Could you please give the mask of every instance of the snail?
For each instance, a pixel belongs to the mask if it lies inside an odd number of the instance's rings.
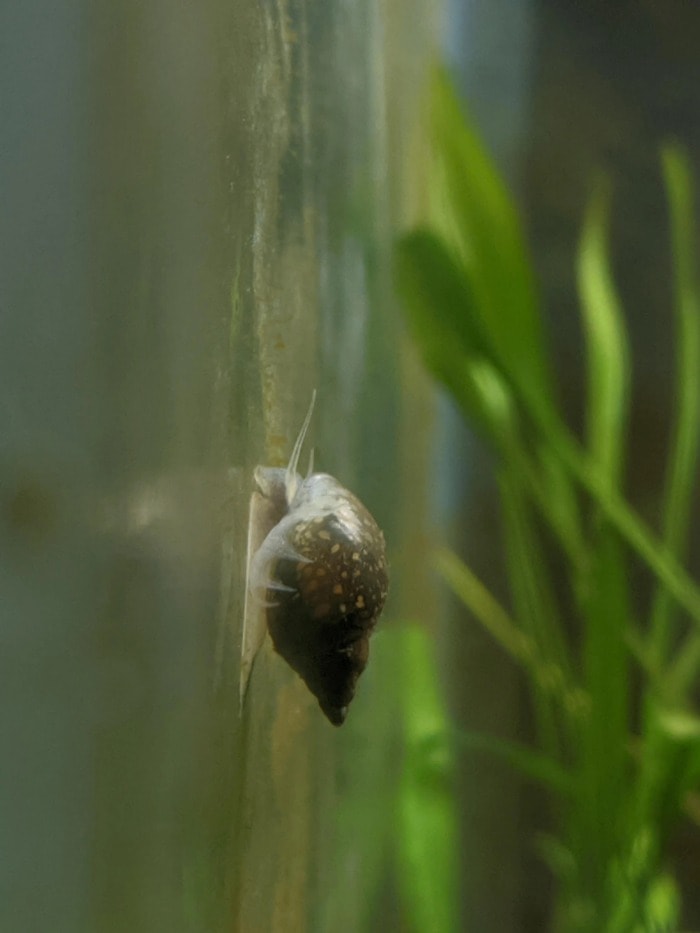
[[[315,401],[315,391],[286,468],[256,467],[249,531],[249,559],[241,679],[241,703],[254,658],[263,640],[265,626],[251,621],[256,614],[263,616],[275,649],[304,681],[331,723],[339,727],[344,721],[359,678],[368,661],[370,637],[383,608],[389,586],[384,536],[373,517],[359,499],[329,474],[309,472],[303,480],[297,471],[299,458],[310,423]]]

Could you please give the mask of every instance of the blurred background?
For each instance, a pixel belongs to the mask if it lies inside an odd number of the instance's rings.
[[[580,433],[584,424],[586,352],[578,301],[575,260],[586,204],[602,171],[613,186],[610,248],[612,265],[627,321],[632,370],[628,465],[624,478],[630,499],[648,522],[659,523],[660,498],[670,434],[674,386],[674,344],[671,308],[672,274],[667,234],[668,210],[659,163],[661,145],[675,139],[685,147],[695,173],[698,167],[700,12],[690,4],[630,2],[465,2],[448,3],[442,44],[473,121],[515,197],[536,272],[561,402],[568,421]],[[474,846],[464,877],[468,911],[479,930],[545,930],[551,882],[542,862],[532,858],[532,829],[541,825],[541,798],[495,761],[482,757],[462,763],[460,784],[466,788],[462,824],[466,847]],[[441,406],[442,450],[456,496],[446,509],[449,532],[470,564],[498,591],[503,588],[502,541],[492,532],[499,518],[493,460],[447,402]],[[527,704],[511,663],[482,630],[468,625],[450,644],[452,679],[461,714],[473,727],[521,738],[529,732]],[[696,830],[685,827],[676,836],[677,868],[687,885],[687,929],[700,925],[694,893],[700,880]],[[698,537],[694,519],[691,523],[691,564],[697,573]]]
[[[679,403],[678,373],[693,373],[695,293],[692,178],[700,172],[700,11],[695,4],[577,0],[238,0],[186,4],[33,0],[0,6],[0,927],[10,933],[389,931],[503,933],[696,929],[700,927],[698,809],[697,642],[690,641],[700,597],[681,567],[697,570],[694,389]],[[303,685],[266,643],[256,660],[244,708],[238,702],[249,502],[254,466],[285,464],[314,388],[319,393],[311,432],[316,464],[361,496],[385,531],[391,569],[391,595],[346,725],[332,730]],[[521,306],[541,320],[546,339],[524,340],[521,355],[552,389],[546,401],[584,446],[590,426],[590,319],[620,326],[605,275],[613,275],[629,343],[602,346],[624,397],[602,440],[625,439],[622,475],[599,481],[598,465],[548,431],[507,348]],[[570,670],[510,623],[520,624],[516,566],[528,548],[508,550],[510,514],[541,544],[547,559],[531,561],[561,605],[546,623],[570,647]],[[680,413],[685,435],[675,502],[683,520],[659,559],[667,512],[664,489]],[[609,221],[591,220],[592,266],[577,272],[582,227],[602,172],[607,179]],[[580,828],[621,803],[627,785],[633,806],[617,836]],[[654,600],[653,619],[669,620],[668,602],[684,606],[672,637],[645,645],[645,621]],[[429,91],[435,61],[445,62],[467,113],[463,124],[447,92]],[[601,635],[591,595],[630,601]],[[401,268],[401,236],[420,227],[437,234]],[[434,210],[436,149],[448,165],[447,208]],[[510,283],[502,354],[484,308],[497,309]],[[619,730],[596,734],[576,717],[589,707]],[[540,491],[518,513],[504,505],[504,476],[512,496]],[[504,424],[514,451],[531,471],[519,474],[504,452]],[[459,391],[468,383],[482,403],[480,422]],[[550,481],[553,522],[533,473]],[[549,747],[542,707],[563,732]],[[671,139],[680,145],[663,174],[660,150]],[[478,341],[464,348],[462,324],[475,321]],[[542,698],[542,663],[557,687]]]

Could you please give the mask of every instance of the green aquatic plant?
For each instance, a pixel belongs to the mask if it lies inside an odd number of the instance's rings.
[[[580,440],[562,417],[535,278],[513,203],[444,75],[437,75],[431,90],[430,214],[426,224],[403,235],[396,247],[396,281],[410,328],[429,370],[453,397],[471,426],[495,452],[503,521],[503,546],[510,590],[510,607],[503,607],[459,557],[443,547],[434,558],[440,572],[459,600],[526,672],[536,729],[536,748],[454,731],[454,749],[490,751],[550,791],[556,830],[538,845],[558,881],[552,924],[555,931],[623,933],[677,929],[680,897],[667,859],[670,831],[693,811],[693,794],[700,785],[700,720],[691,697],[700,672],[700,589],[684,566],[697,467],[700,420],[700,290],[697,282],[692,179],[683,150],[667,145],[661,159],[670,219],[676,357],[675,392],[660,528],[649,528],[626,500],[624,473],[629,418],[631,361],[623,309],[611,273],[607,241],[609,192],[605,183],[597,185],[584,218],[577,259],[577,282],[586,346],[587,384],[584,437]],[[649,604],[640,608],[630,597],[630,571],[641,566],[654,582]],[[566,608],[551,577],[551,541],[557,549],[568,590]],[[572,639],[568,622],[573,609],[577,629]]]

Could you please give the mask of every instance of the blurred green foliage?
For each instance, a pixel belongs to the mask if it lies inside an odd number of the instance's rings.
[[[454,750],[449,719],[441,688],[433,644],[424,628],[414,625],[403,630],[398,641],[401,669],[404,752],[397,804],[397,843],[398,883],[401,900],[409,930],[454,933],[458,928],[458,817],[454,783]]]
[[[578,286],[587,357],[586,428],[580,441],[564,422],[557,403],[554,373],[533,272],[515,207],[476,134],[471,129],[447,77],[437,73],[431,91],[432,146],[429,221],[400,238],[396,251],[396,280],[409,325],[430,372],[448,389],[469,423],[496,452],[503,521],[503,547],[510,586],[510,610],[503,607],[456,555],[444,549],[436,555],[437,566],[454,593],[528,675],[538,746],[531,748],[453,729],[454,749],[486,749],[550,791],[556,832],[538,845],[558,882],[551,926],[562,933],[622,933],[676,930],[681,902],[666,856],[672,828],[692,810],[690,803],[700,780],[700,721],[690,696],[700,670],[700,590],[683,567],[697,466],[700,394],[700,292],[697,282],[692,180],[684,153],[674,145],[663,150],[662,164],[670,217],[676,352],[676,388],[660,530],[649,529],[625,500],[624,481],[631,363],[623,311],[610,270],[607,241],[608,189],[598,183],[585,215],[577,260]],[[429,872],[449,856],[455,841],[446,836],[446,851],[436,857],[436,835],[447,818],[449,800],[423,801],[429,826],[419,830],[415,778],[421,770],[410,754],[402,792],[405,815],[404,861],[408,879],[424,878],[404,885],[414,898],[433,903],[440,886]],[[631,562],[643,565],[655,581],[650,602],[641,614],[630,593]],[[546,545],[556,541],[569,590],[566,607],[554,587]],[[409,736],[418,736],[425,714],[416,698],[406,717]],[[425,653],[414,652],[411,679],[425,678]],[[437,926],[417,921],[415,930],[453,930],[454,915]],[[642,716],[634,713],[638,687],[632,685],[635,664],[641,679]],[[572,606],[577,637],[570,637]],[[432,838],[420,853],[419,838]],[[427,710],[436,708],[436,701],[428,695]]]

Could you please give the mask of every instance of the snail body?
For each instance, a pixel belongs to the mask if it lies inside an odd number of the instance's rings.
[[[343,724],[359,678],[369,658],[369,639],[381,613],[389,587],[384,537],[375,520],[357,497],[327,473],[311,473],[303,480],[295,470],[313,410],[313,401],[296,442],[287,470],[259,466],[254,473],[257,492],[267,504],[273,525],[251,557],[248,587],[254,599],[261,604],[274,648],[302,678],[333,725]]]

